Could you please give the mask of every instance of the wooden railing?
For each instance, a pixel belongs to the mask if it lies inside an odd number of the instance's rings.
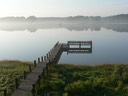
[[[18,88],[18,87],[22,81],[26,79],[27,74],[28,74],[32,71],[33,67],[32,69],[33,66],[32,65],[28,65],[28,71],[25,71],[20,74],[21,75],[16,75],[15,78],[13,76],[12,78],[14,78],[14,79],[13,79],[7,83],[10,84],[14,84],[12,89],[10,89],[9,85],[3,86],[6,88],[0,89],[0,94],[1,92],[0,96],[9,96],[10,93],[11,95],[13,91]]]

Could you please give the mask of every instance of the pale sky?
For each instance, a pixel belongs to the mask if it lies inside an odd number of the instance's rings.
[[[128,0],[0,0],[0,17],[13,16],[22,16],[29,17],[27,16],[45,17],[61,17],[74,16],[78,15],[91,16],[107,16],[121,14],[128,14]]]

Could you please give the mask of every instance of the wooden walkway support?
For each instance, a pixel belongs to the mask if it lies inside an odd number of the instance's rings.
[[[86,52],[92,52],[92,41],[68,41],[68,43],[66,44],[64,44],[57,42],[54,47],[50,50],[51,51],[47,53],[46,56],[39,58],[38,58],[37,62],[38,60],[38,64],[35,59],[34,61],[34,65],[35,67],[32,71],[30,67],[30,72],[26,77],[25,75],[25,80],[18,86],[16,86],[16,89],[12,95],[13,96],[27,96],[29,92],[30,93],[34,96],[36,96],[36,88],[35,90],[36,85],[39,85],[40,84],[40,80],[42,76],[43,78],[43,75],[47,75],[48,73],[48,67],[52,65],[49,64],[54,64],[58,63],[59,60],[61,56],[62,52],[67,51],[72,51],[72,52],[74,51],[79,52],[77,51]],[[71,45],[79,45],[79,47],[77,48],[71,48]],[[85,47],[81,47],[84,46],[86,45],[91,46],[87,48]]]

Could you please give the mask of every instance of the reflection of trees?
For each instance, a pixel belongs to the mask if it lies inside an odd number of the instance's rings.
[[[67,29],[71,31],[74,30],[74,31],[78,31],[89,30],[89,29],[93,31],[100,31],[100,24],[91,24],[81,23],[83,24],[79,23],[81,24],[77,23],[79,24],[66,24],[62,26],[62,27]]]
[[[108,29],[112,29],[113,31],[122,32],[128,32],[128,24],[104,24],[101,26]]]
[[[11,31],[22,31],[27,30],[31,32],[35,32],[39,29],[55,29],[64,28],[69,30],[72,31],[72,30],[77,31],[89,30],[94,31],[99,31],[101,30],[101,26],[102,27],[109,29],[112,29],[113,31],[122,32],[128,32],[128,24],[109,24],[93,23],[78,22],[72,23],[74,22],[52,22],[48,21],[50,22],[36,23],[29,23],[31,22],[27,23],[4,23],[6,24],[0,23],[0,30]]]

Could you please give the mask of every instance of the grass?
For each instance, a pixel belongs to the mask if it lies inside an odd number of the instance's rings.
[[[58,64],[53,67],[48,69],[49,70],[49,74],[44,76],[42,80],[41,81],[41,86],[38,86],[36,90],[37,90],[37,94],[40,95],[46,96],[46,94],[50,96],[128,96],[128,65],[118,64],[111,64],[113,65],[108,64],[92,66],[80,65],[72,65],[64,64],[62,65]],[[29,71],[29,67],[28,67],[31,63],[32,67],[34,65],[30,62],[13,61],[9,60],[3,60],[5,61],[0,61],[0,96],[3,96],[3,90],[6,89],[7,89],[7,96],[11,96],[15,86],[14,82],[15,78],[17,78],[21,77],[22,78],[21,76],[24,71]],[[17,82],[22,82],[22,79],[21,79]]]
[[[51,96],[128,96],[128,65],[117,64],[109,65],[110,64],[92,66],[78,65],[70,65],[64,64],[66,65],[56,65],[56,66],[49,69],[49,75],[45,76],[42,80],[40,88],[38,88],[38,94],[48,94]]]
[[[29,72],[29,67],[28,67],[31,63],[32,67],[34,65],[30,62],[24,62],[12,60],[2,60],[4,61],[0,61],[0,96],[3,96],[3,90],[6,89],[7,91],[7,96],[11,96],[12,92],[13,92],[15,87],[15,83],[14,82],[15,78],[19,78],[21,79],[17,82],[21,82],[22,75],[24,71]]]

